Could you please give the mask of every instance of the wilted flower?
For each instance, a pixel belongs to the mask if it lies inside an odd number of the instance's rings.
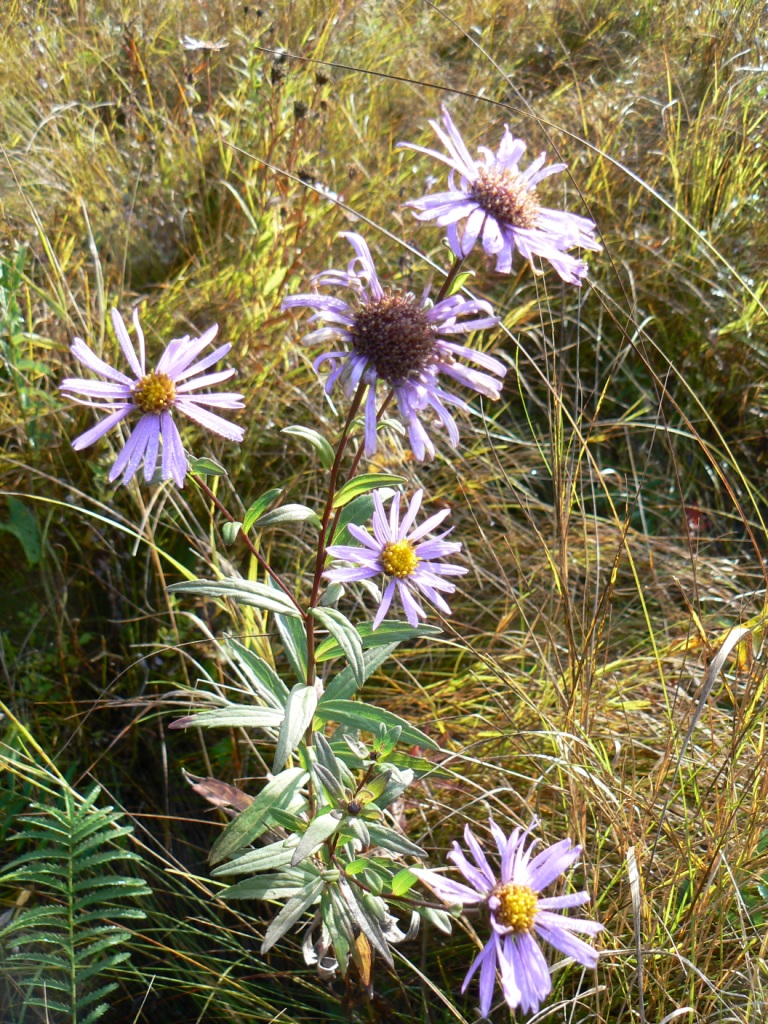
[[[196,357],[212,342],[219,328],[215,325],[194,341],[187,336],[169,342],[155,369],[146,372],[144,336],[135,310],[133,316],[138,343],[138,357],[119,311],[112,309],[112,322],[120,344],[134,377],[130,377],[108,365],[91,351],[82,339],[75,338],[71,347],[72,355],[86,367],[107,380],[102,382],[69,377],[59,386],[62,391],[84,404],[109,412],[105,419],[73,441],[73,447],[78,450],[88,447],[134,411],[142,414],[109,473],[109,480],[113,481],[122,473],[122,483],[126,485],[136,472],[143,459],[145,480],[149,482],[155,473],[160,440],[162,436],[162,479],[172,478],[182,488],[188,465],[178,430],[171,416],[171,410],[176,409],[207,429],[234,441],[241,442],[245,431],[201,406],[235,409],[243,408],[242,394],[193,393],[200,389],[226,380],[236,372],[232,368],[190,379],[222,359],[232,349],[230,344],[222,345],[195,363]]]
[[[481,352],[448,341],[446,337],[494,326],[498,323],[488,302],[451,296],[431,307],[426,294],[419,298],[408,292],[382,289],[367,244],[358,233],[343,233],[357,252],[346,271],[330,270],[316,275],[314,283],[354,289],[357,298],[350,304],[339,298],[314,292],[285,297],[282,308],[309,307],[315,312],[312,318],[330,325],[305,336],[306,344],[339,338],[350,345],[350,349],[327,351],[314,361],[315,370],[329,362],[331,370],[325,386],[328,394],[340,378],[349,397],[361,382],[370,385],[365,406],[365,452],[371,456],[376,450],[376,384],[380,379],[394,390],[401,416],[407,426],[412,450],[418,459],[434,458],[434,446],[419,416],[430,410],[445,427],[451,446],[457,447],[459,436],[455,421],[446,406],[468,409],[465,402],[442,389],[437,375],[443,374],[491,399],[498,399],[505,368],[500,361]],[[458,359],[466,359],[482,367],[485,372],[463,365]],[[461,321],[457,318],[481,314],[479,318]]]
[[[562,840],[530,859],[536,840],[525,847],[526,840],[536,821],[526,831],[516,828],[508,838],[491,818],[490,825],[501,859],[500,878],[496,877],[477,839],[466,825],[464,835],[474,863],[467,858],[457,842],[448,855],[470,885],[464,885],[431,870],[411,869],[446,904],[486,904],[492,929],[490,938],[469,969],[462,986],[464,992],[476,971],[480,968],[480,1005],[482,1016],[487,1015],[491,1006],[497,966],[500,974],[503,995],[510,1008],[521,1006],[524,1012],[535,1011],[552,990],[548,967],[537,940],[537,936],[585,966],[595,967],[598,957],[597,951],[572,933],[577,932],[592,936],[602,931],[602,925],[589,920],[569,918],[551,911],[582,905],[590,900],[587,892],[540,898],[539,893],[570,867],[581,853],[581,847],[572,847],[569,839]]]
[[[409,623],[415,627],[426,615],[413,594],[418,591],[443,613],[449,616],[450,608],[438,592],[453,593],[456,588],[442,577],[463,575],[467,568],[433,561],[460,552],[461,543],[444,541],[450,530],[428,540],[421,540],[445,519],[451,510],[445,509],[430,517],[415,529],[411,529],[421,504],[423,491],[419,490],[414,495],[400,523],[400,495],[394,495],[387,518],[379,490],[374,492],[373,537],[365,530],[351,523],[346,529],[365,547],[333,545],[326,550],[332,557],[359,564],[354,568],[338,568],[327,570],[323,576],[333,582],[350,582],[368,579],[383,573],[390,578],[373,623],[373,629],[377,628],[389,609],[396,589]]]
[[[405,204],[419,211],[416,215],[419,220],[434,220],[437,225],[446,227],[450,247],[457,258],[464,258],[470,253],[479,237],[486,254],[496,256],[496,271],[510,273],[515,247],[528,260],[537,255],[549,261],[563,280],[579,286],[587,272],[587,264],[567,254],[566,250],[578,246],[595,251],[602,249],[595,237],[596,225],[589,219],[564,211],[551,210],[541,206],[536,187],[543,179],[566,168],[566,164],[554,164],[544,168],[545,157],[543,153],[523,171],[517,167],[527,145],[512,135],[507,126],[496,155],[486,147],[479,147],[483,160],[473,160],[447,110],[443,106],[443,128],[435,121],[428,122],[448,151],[448,156],[434,150],[408,143],[400,145],[434,157],[449,166],[448,191],[428,195]],[[458,235],[457,224],[465,219],[462,236]],[[457,185],[454,174],[461,176]]]

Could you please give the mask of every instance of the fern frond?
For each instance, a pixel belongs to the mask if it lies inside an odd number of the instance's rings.
[[[99,808],[95,805],[101,789],[97,785],[82,800],[71,789],[64,792],[61,804],[48,807],[33,803],[32,814],[23,818],[23,828],[15,838],[35,847],[17,857],[0,877],[0,884],[22,886],[35,891],[39,905],[26,908],[0,930],[0,946],[6,953],[6,963],[22,976],[15,979],[26,991],[25,1003],[62,1013],[73,1024],[95,1024],[109,1007],[106,998],[117,986],[103,978],[130,957],[128,952],[117,949],[130,938],[130,931],[116,922],[145,917],[140,909],[115,902],[150,894],[151,890],[141,881],[118,872],[128,861],[140,863],[140,858],[119,844],[133,829],[121,823],[122,815],[111,807]]]

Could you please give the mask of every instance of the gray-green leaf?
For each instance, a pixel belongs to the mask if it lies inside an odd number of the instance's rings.
[[[288,932],[309,906],[313,904],[319,897],[325,884],[324,880],[319,877],[307,884],[302,890],[289,900],[268,928],[261,949],[262,954],[266,953],[274,944]]]
[[[317,694],[314,688],[298,683],[290,692],[285,709],[285,715],[279,734],[273,762],[273,772],[277,773],[282,769],[291,753],[295,750],[312,721],[317,704]]]
[[[365,667],[361,637],[350,621],[338,609],[314,607],[311,614],[330,632],[346,655],[358,685],[361,686],[365,678]]]
[[[167,591],[174,593],[189,593],[203,596],[208,598],[227,597],[242,605],[252,606],[279,613],[291,617],[300,617],[300,613],[289,597],[280,590],[254,581],[231,577],[218,581],[201,579],[176,583],[168,586]]]
[[[328,700],[318,704],[316,714],[322,722],[333,721],[354,729],[361,729],[376,734],[381,723],[388,728],[398,725],[402,727],[401,738],[403,742],[433,749],[440,749],[438,744],[428,736],[392,712],[360,701],[342,700]]]
[[[292,425],[282,429],[281,433],[297,437],[308,442],[318,453],[323,467],[327,470],[331,469],[335,458],[335,453],[329,442],[323,436],[313,429],[300,425]]]
[[[296,793],[309,777],[306,771],[298,767],[283,771],[269,782],[254,799],[250,806],[231,822],[216,841],[209,856],[210,865],[219,864],[249,844],[269,827],[269,813],[274,808],[284,808],[288,806]]]
[[[321,814],[312,821],[300,841],[293,854],[290,866],[295,867],[304,860],[341,827],[343,821],[343,817],[340,812],[331,811],[327,813]]]

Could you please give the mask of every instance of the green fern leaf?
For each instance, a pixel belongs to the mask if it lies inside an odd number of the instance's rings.
[[[145,917],[140,909],[115,903],[151,893],[143,882],[117,872],[129,861],[140,862],[140,858],[119,845],[133,830],[120,822],[123,815],[113,809],[96,807],[100,790],[97,785],[82,799],[72,791],[66,791],[60,804],[49,807],[33,803],[33,814],[23,820],[23,830],[15,838],[35,847],[16,858],[0,878],[0,885],[18,885],[34,890],[38,904],[24,909],[0,931],[0,944],[7,953],[6,962],[14,971],[16,983],[26,991],[25,1003],[61,1013],[73,1024],[95,1024],[109,1008],[105,998],[118,986],[104,977],[130,957],[127,951],[118,949],[132,934],[116,922]]]

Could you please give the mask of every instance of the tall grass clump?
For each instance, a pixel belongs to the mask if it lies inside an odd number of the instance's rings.
[[[768,852],[765,815],[766,306],[766,17],[759,4],[546,0],[534,6],[494,0],[266,4],[12,1],[1,11],[0,172],[0,641],[0,831],[6,853],[0,862],[0,1019],[140,1021],[460,1021],[525,1019],[611,1022],[759,1022],[768,1012],[765,947]],[[481,146],[497,154],[505,128],[528,145],[520,171],[540,155],[568,167],[537,185],[538,206],[597,225],[562,228],[551,252],[503,264],[485,232],[470,253],[459,252],[471,209],[450,226],[418,219],[447,184],[442,105],[475,159]],[[463,184],[455,173],[452,187],[500,221],[539,217],[514,176]],[[219,334],[194,359],[232,345],[198,370],[211,404],[167,348],[172,339],[199,338],[216,323]],[[559,843],[548,874],[524,871],[533,819],[539,852]],[[94,444],[72,446],[122,403],[128,415]],[[587,950],[547,928],[547,897],[563,915]],[[563,951],[540,960],[529,946],[543,937]],[[487,964],[462,992],[462,980],[481,949]],[[99,374],[95,358],[127,375],[128,384]],[[128,326],[128,347],[113,331],[113,308]],[[394,600],[373,630],[382,593]],[[326,373],[348,369],[326,392]]]

